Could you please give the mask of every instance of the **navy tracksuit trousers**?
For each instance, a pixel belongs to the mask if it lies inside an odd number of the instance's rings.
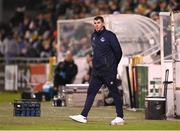
[[[92,75],[92,78],[90,82],[89,88],[88,88],[86,101],[84,107],[84,108],[81,113],[81,115],[85,116],[86,117],[88,116],[88,112],[89,112],[93,104],[94,99],[100,88],[101,88],[102,84],[105,84],[108,88],[110,93],[111,93],[114,100],[115,105],[116,109],[117,116],[123,118],[123,117],[122,100],[120,96],[118,88],[117,89],[116,75],[109,75],[105,74],[107,75]]]

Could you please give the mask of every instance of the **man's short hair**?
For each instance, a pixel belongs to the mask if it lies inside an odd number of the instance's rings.
[[[100,21],[104,23],[104,18],[101,16],[97,16],[93,19],[96,20],[102,20]]]

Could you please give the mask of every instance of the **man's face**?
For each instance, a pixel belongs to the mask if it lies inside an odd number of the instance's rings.
[[[68,61],[72,61],[73,60],[73,56],[71,52],[67,52],[65,56],[65,60]]]
[[[102,30],[103,26],[104,28],[104,24],[99,18],[98,20],[94,20],[94,27],[97,32],[101,30]]]

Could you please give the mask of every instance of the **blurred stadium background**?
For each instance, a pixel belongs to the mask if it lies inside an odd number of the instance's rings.
[[[42,118],[49,118],[54,117],[56,121],[58,113],[63,112],[67,109],[65,115],[69,116],[71,112],[79,111],[83,104],[86,93],[87,85],[82,84],[82,79],[87,70],[86,55],[91,52],[90,36],[93,31],[92,21],[94,16],[99,15],[103,15],[105,19],[106,27],[116,33],[123,50],[123,57],[118,68],[118,78],[122,80],[119,88],[123,93],[123,97],[124,107],[133,111],[142,110],[136,114],[127,112],[127,119],[130,120],[130,123],[134,121],[134,114],[137,119],[144,120],[144,115],[148,118],[150,114],[155,119],[162,119],[167,118],[169,119],[180,118],[180,80],[177,79],[180,77],[180,21],[180,15],[179,11],[180,7],[178,0],[12,0],[0,0],[0,101],[2,101],[2,105],[0,108],[0,117],[10,119],[13,114],[13,106],[7,104],[17,99],[25,98],[32,99],[36,98],[42,102]],[[50,89],[53,88],[54,70],[56,64],[64,59],[67,50],[71,50],[74,56],[74,60],[78,67],[78,73],[75,80],[72,85],[65,86],[65,97],[66,107],[55,109]],[[96,99],[94,106],[114,105],[109,96],[106,100],[107,94],[107,90],[103,87]],[[152,110],[158,110],[153,108],[153,105],[148,106],[147,104],[154,104],[150,97],[155,98],[162,106],[160,112],[155,116],[151,114]],[[62,129],[74,129],[65,127],[69,124],[64,115],[60,123],[65,119],[65,125]],[[106,107],[110,114],[110,115],[103,114],[102,117],[112,117],[112,110],[109,112],[110,107]],[[94,118],[99,109],[97,109],[92,113],[92,119],[96,121]],[[134,127],[126,127],[123,129],[132,129],[138,125],[133,125]],[[54,112],[51,115],[47,113],[50,110]],[[88,125],[82,129],[91,129]],[[8,120],[7,124],[14,123]],[[3,106],[9,110],[4,111]],[[0,122],[0,128],[4,124]],[[159,129],[165,129],[161,125]],[[43,127],[43,120],[40,121]],[[173,125],[168,129],[173,129]],[[144,123],[147,126],[148,121]],[[58,129],[60,127],[53,125]],[[34,129],[43,129],[41,127]],[[102,129],[110,129],[106,127]],[[54,128],[46,128],[49,129],[56,129]],[[98,119],[98,122],[102,120]],[[3,127],[6,129],[9,127]]]

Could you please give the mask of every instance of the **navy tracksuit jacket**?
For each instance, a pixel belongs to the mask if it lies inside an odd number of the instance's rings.
[[[92,76],[88,90],[87,95],[87,96],[83,111],[82,110],[81,115],[87,117],[89,111],[92,106],[95,97],[102,85],[103,84],[105,84],[108,88],[110,92],[111,93],[115,103],[117,116],[123,118],[122,100],[121,100],[116,81],[117,69],[118,63],[120,62],[122,55],[122,51],[120,45],[116,36],[113,32],[106,30],[104,26],[104,28],[102,31],[98,32],[95,31],[92,35],[91,39],[93,52],[93,63]]]

